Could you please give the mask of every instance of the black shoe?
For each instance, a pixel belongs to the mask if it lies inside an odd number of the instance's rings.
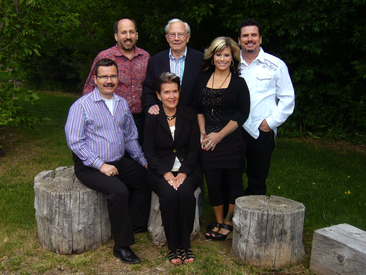
[[[219,227],[220,224],[216,222],[214,222],[208,225],[207,226],[207,231],[211,231],[212,230],[216,227]]]
[[[147,228],[142,226],[137,226],[133,228],[133,232],[136,234],[146,232],[147,230]]]
[[[211,224],[206,228],[209,228],[210,225],[210,229],[208,229],[208,232],[207,232],[205,236],[206,236],[206,239],[208,239],[212,238],[212,235],[218,234],[218,232],[220,229],[222,225],[219,223],[216,222]],[[214,231],[214,228],[218,228],[217,231]]]
[[[127,247],[119,247],[115,244],[113,249],[113,253],[115,257],[119,258],[122,262],[129,264],[134,264],[141,263],[142,261],[132,250],[129,246]]]
[[[230,231],[226,234],[222,234],[217,232],[218,233],[214,233],[214,237],[212,234],[210,237],[211,239],[221,241],[225,241],[226,239],[231,237],[232,235],[233,226],[232,226],[228,224],[223,223],[220,228],[221,229],[225,229]]]

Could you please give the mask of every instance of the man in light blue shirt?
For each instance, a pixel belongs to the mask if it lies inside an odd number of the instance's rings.
[[[138,141],[138,132],[126,100],[114,93],[118,85],[118,71],[116,63],[109,59],[102,59],[96,63],[94,79],[96,86],[92,92],[80,98],[71,106],[65,128],[67,143],[73,153],[75,164],[75,174],[82,183],[91,189],[107,194],[107,203],[110,220],[115,243],[113,253],[123,262],[131,264],[140,263],[141,259],[135,255],[130,246],[135,243],[134,234],[134,228],[146,228],[150,209],[151,191],[146,182],[146,173],[147,163]],[[126,149],[133,160],[124,157]]]

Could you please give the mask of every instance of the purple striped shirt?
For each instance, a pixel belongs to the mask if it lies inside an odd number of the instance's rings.
[[[93,92],[84,96],[79,99],[71,106],[65,128],[67,143],[70,149],[82,160],[84,165],[95,168],[99,170],[103,163],[108,162],[119,161],[124,155],[126,149],[129,152],[132,158],[144,167],[147,163],[138,141],[138,133],[131,113],[126,100],[115,94],[113,94],[115,102],[112,115],[96,87]]]

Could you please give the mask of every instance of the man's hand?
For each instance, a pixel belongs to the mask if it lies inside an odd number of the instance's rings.
[[[270,132],[272,130],[269,126],[266,120],[267,119],[263,120],[259,127],[260,130],[264,132]]]
[[[149,108],[148,113],[154,115],[158,115],[159,113],[159,107],[156,103],[155,105],[153,105]]]
[[[107,176],[114,176],[119,174],[118,171],[118,170],[115,166],[104,163],[101,167],[100,169],[100,173],[101,172]]]

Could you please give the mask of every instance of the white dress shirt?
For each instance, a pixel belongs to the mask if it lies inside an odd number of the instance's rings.
[[[286,64],[280,59],[274,56],[264,52],[261,47],[258,56],[248,65],[243,58],[241,52],[241,65],[240,63],[241,72],[240,76],[244,78],[248,86],[250,94],[250,111],[249,116],[243,127],[256,140],[259,136],[259,127],[264,118],[272,130],[277,134],[277,127],[284,123],[293,112],[295,104],[295,96],[293,87]]]

